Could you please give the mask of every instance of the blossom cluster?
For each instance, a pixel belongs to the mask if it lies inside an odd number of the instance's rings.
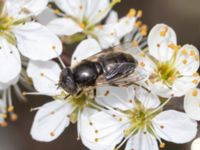
[[[51,101],[40,107],[34,108],[31,110],[37,110],[31,130],[31,135],[33,139],[43,142],[49,142],[54,140],[60,136],[70,123],[77,125],[77,139],[81,141],[88,149],[95,150],[118,150],[124,147],[125,150],[157,150],[166,146],[165,141],[179,144],[191,142],[196,136],[198,129],[197,121],[200,121],[200,89],[197,88],[199,83],[200,78],[198,71],[200,65],[199,56],[199,51],[195,46],[188,44],[182,46],[177,43],[177,39],[175,31],[169,26],[165,24],[157,24],[147,34],[147,26],[139,20],[142,16],[142,10],[130,9],[124,17],[119,18],[117,12],[112,9],[121,0],[53,0],[50,2],[47,0],[0,0],[0,104],[0,124],[2,127],[7,126],[7,120],[15,121],[17,118],[12,101],[12,92],[15,92],[19,99],[26,100],[28,95],[44,95],[50,97]],[[63,51],[63,44],[68,45],[76,42],[77,46],[72,55],[70,68],[73,68],[90,58],[99,54],[109,51],[114,54],[116,50],[130,55],[137,61],[135,70],[132,74],[128,74],[116,79],[117,84],[111,84],[107,81],[98,81],[93,87],[85,87],[75,94],[71,94],[60,85],[61,75],[62,71],[66,69],[66,65],[61,56]],[[183,111],[178,111],[170,107],[177,98],[183,99]],[[46,25],[38,18],[45,18],[47,13],[54,16],[53,19],[48,21]],[[199,138],[192,145],[192,150],[198,150],[200,146]],[[26,92],[22,92],[21,87],[26,88]]]

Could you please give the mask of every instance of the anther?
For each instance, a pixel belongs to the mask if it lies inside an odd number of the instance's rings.
[[[130,9],[127,15],[128,18],[134,17],[136,14],[136,10],[132,8],[133,9]]]
[[[183,49],[185,50],[182,50],[182,53],[185,57],[187,54],[187,50]]]
[[[137,18],[141,18],[143,13],[142,14],[142,10],[139,10],[137,13]]]
[[[165,143],[161,142],[163,143],[160,143],[160,148],[165,148]]]
[[[160,36],[165,37],[168,31],[168,27],[164,27],[163,31],[160,32]]]
[[[139,44],[138,41],[134,40],[132,42],[133,47],[138,47]]]
[[[187,60],[185,59],[181,62],[183,62],[183,64],[187,64]]]
[[[2,122],[0,123],[1,127],[7,127],[8,125],[8,123],[4,121],[5,122]]]
[[[55,132],[50,132],[50,136],[53,136],[51,137],[55,136]]]
[[[199,73],[197,72],[195,72],[195,74],[194,72],[192,76],[195,77],[199,77]]]
[[[86,27],[84,23],[81,23],[79,24],[80,28],[84,29]]]
[[[139,28],[142,24],[142,22],[141,21],[138,21],[135,23],[135,27]]]
[[[92,126],[94,124],[91,122],[89,122],[89,125]]]
[[[109,95],[109,91],[107,90],[104,94],[104,96],[108,96]]]
[[[194,84],[198,84],[198,80],[196,79],[195,79],[191,82]]]
[[[195,88],[192,92],[192,96],[196,97],[198,94],[198,92]]]
[[[18,119],[18,115],[14,113],[12,113],[11,116],[11,121],[13,121],[13,122],[17,120]]]
[[[95,133],[98,134],[100,132],[97,130],[95,130]]]
[[[2,114],[2,118],[5,119],[8,117],[7,114],[3,113],[5,114]]]
[[[13,112],[14,110],[14,105],[13,107],[12,105],[8,107],[8,112]]]
[[[190,56],[195,56],[195,51],[193,50],[190,51]]]
[[[99,139],[97,138],[95,138],[95,142],[99,142]]]

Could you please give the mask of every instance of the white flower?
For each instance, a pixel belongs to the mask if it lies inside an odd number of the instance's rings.
[[[58,10],[54,10],[57,14],[63,16],[63,17],[55,19],[49,22],[50,23],[46,26],[55,33],[60,36],[71,36],[75,39],[83,39],[87,36],[96,39],[100,44],[102,48],[107,48],[111,46],[115,45],[119,43],[119,39],[131,31],[134,27],[135,22],[138,17],[141,17],[141,11],[136,12],[134,9],[131,9],[127,16],[119,20],[116,12],[112,12],[108,18],[105,25],[101,25],[100,23],[108,14],[112,8],[116,3],[121,2],[118,0],[112,0],[112,3],[108,0],[100,0],[102,1],[94,0],[80,0],[76,1],[64,0],[54,0],[57,5],[65,14],[59,13]]]
[[[33,17],[38,14],[45,9],[48,2],[48,0],[7,0],[5,1],[1,1],[1,6],[2,8],[0,14],[0,64],[1,62],[0,69],[1,74],[0,77],[0,84],[4,84],[8,83],[13,80],[19,75],[21,70],[21,66],[20,53],[24,56],[30,58],[28,59],[45,61],[53,58],[58,56],[62,52],[62,47],[61,43],[57,37],[46,28],[38,23],[31,21],[31,17]]]
[[[163,107],[165,103],[160,105],[160,101],[156,96],[151,93],[149,93],[140,87],[136,88],[136,91],[131,87],[128,89],[117,88],[117,86],[114,91],[112,86],[112,91],[108,88],[104,87],[97,92],[97,102],[109,109],[112,113],[112,115],[104,112],[98,112],[92,115],[88,118],[82,118],[81,135],[84,144],[89,148],[95,150],[109,150],[118,149],[127,141],[125,150],[159,150],[156,140],[158,140],[162,149],[165,145],[161,140],[161,138],[167,141],[177,143],[185,143],[190,141],[196,136],[197,130],[197,123],[189,118],[186,114],[174,110],[170,110],[162,111],[162,107]],[[119,145],[116,147],[114,146]]]
[[[198,138],[194,140],[191,146],[191,150],[199,150],[200,148],[200,138]]]
[[[198,121],[200,120],[200,89],[194,88],[196,89],[191,89],[186,95],[184,98],[184,109],[185,111],[189,117],[195,120],[199,120]]]
[[[23,87],[29,90],[33,90],[31,84],[32,86],[32,84],[26,73],[24,69],[25,68],[27,67],[27,60],[23,58],[22,62],[23,64],[22,70],[20,74],[15,78],[7,83],[6,84],[0,83],[0,122],[1,126],[7,126],[7,121],[10,117],[11,122],[17,120],[17,115],[14,111],[13,98],[13,93],[15,94],[15,98],[17,98],[21,101],[25,101],[28,99],[26,99],[21,91],[20,87]]]
[[[199,53],[197,48],[192,45],[187,44],[181,47],[177,43],[176,35],[173,29],[168,26],[164,24],[158,24],[152,29],[148,37],[148,41],[149,53],[141,60],[140,64],[148,71],[150,76],[148,84],[154,92],[160,96],[164,97],[177,96],[182,96],[186,94],[189,90],[196,87],[199,81],[199,76],[197,72],[199,65]]]
[[[80,118],[89,116],[92,112],[97,110],[91,108],[97,107],[94,100],[94,91],[84,91],[77,96],[70,96],[62,89],[58,87],[59,78],[61,71],[61,69],[57,63],[52,61],[43,62],[37,61],[30,61],[27,72],[30,78],[32,78],[34,86],[39,93],[40,94],[52,96],[55,100],[44,105],[38,108],[39,109],[35,117],[31,131],[32,136],[35,140],[48,142],[53,140],[57,138],[69,124],[70,122],[75,123],[77,122],[77,129],[78,135],[80,132],[80,127],[82,123],[80,120]],[[82,49],[86,52],[82,55],[80,53],[72,57],[76,57],[76,61],[80,61],[85,58],[98,52],[100,49],[96,43],[96,41],[92,39],[87,40],[82,42],[78,48]],[[92,51],[85,51],[92,46],[90,45],[94,45]],[[27,94],[38,94],[36,93],[24,93]],[[98,47],[94,47],[95,44]],[[72,66],[75,62],[72,62]],[[83,43],[87,42],[87,44]]]

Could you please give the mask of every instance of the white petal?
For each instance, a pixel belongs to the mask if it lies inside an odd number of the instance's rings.
[[[21,69],[21,62],[19,53],[15,46],[14,46],[10,44],[4,39],[0,38],[0,73],[0,82],[4,84],[5,84],[16,78],[20,73]]]
[[[200,148],[200,138],[198,138],[194,140],[191,146],[191,150],[199,150]]]
[[[86,9],[88,9],[87,6],[88,1],[82,0],[84,1],[80,0],[72,0],[74,1],[70,0],[54,0],[54,1],[58,7],[68,15],[73,17],[79,21],[82,21],[83,20],[83,16],[85,12]]]
[[[184,95],[192,89],[196,87],[197,87],[198,83],[199,83],[199,79],[198,77],[188,76],[184,76],[180,78],[179,78],[176,80],[175,81],[172,88],[174,92],[174,96],[178,96],[179,97]]]
[[[164,84],[163,85],[162,81],[157,82],[153,83],[149,82],[149,86],[152,91],[157,95],[165,98],[168,98],[172,96],[173,93],[174,95],[173,91],[174,90],[172,90]]]
[[[52,13],[52,9],[50,8],[46,8],[42,13],[37,16],[37,18],[38,22],[42,24],[42,25],[46,25],[52,20],[58,18],[58,16],[54,13]]]
[[[17,39],[17,45],[19,49],[22,54],[23,55],[33,60],[39,60],[44,61],[49,60],[56,57],[62,53],[62,46],[61,42],[58,38],[57,36],[56,36],[52,33],[46,28],[38,23],[35,23],[31,22],[21,26],[13,30]]]
[[[127,142],[125,150],[134,150],[132,149],[137,150],[159,150],[158,147],[156,139],[151,135],[147,133],[148,134],[145,134],[141,131],[139,131],[136,135],[132,135],[134,136],[128,140],[130,141]]]
[[[184,109],[189,117],[195,120],[200,120],[200,89],[191,89],[190,92],[188,92],[184,99]]]
[[[59,19],[55,19],[49,22],[49,24],[47,26],[48,29],[53,32],[57,35],[61,36],[65,35],[69,36],[83,31],[83,29],[75,22],[71,19],[69,18],[57,18]]]
[[[4,90],[8,88],[9,86],[14,85],[19,81],[20,75],[20,74],[13,79],[6,83],[1,83],[0,81],[0,90]]]
[[[38,141],[49,142],[55,140],[64,130],[69,124],[69,120],[68,115],[70,115],[73,110],[72,106],[64,101],[52,101],[54,102],[50,102],[42,106],[36,114],[31,130],[31,135],[34,139]]]
[[[170,48],[168,46],[173,43],[174,44],[176,44],[176,35],[173,29],[168,26],[164,24],[159,24],[155,26],[154,26],[150,32],[148,37],[148,41],[149,51],[151,55],[155,57],[155,58],[161,62],[164,62],[170,59],[171,59],[172,56],[174,51]],[[161,36],[161,32],[164,32],[162,31],[166,31],[166,35],[165,36]]]
[[[48,2],[48,0],[8,0],[6,1],[7,5],[7,10],[9,14],[9,15],[14,16],[14,17],[19,19],[27,16],[33,15],[37,15],[43,11],[47,6]]]
[[[109,106],[113,108],[118,108],[122,110],[126,110],[131,109],[134,107],[134,99],[135,93],[134,88],[128,87],[130,88],[121,87],[103,86],[97,88],[97,93],[96,102],[101,105],[104,106]]]
[[[112,24],[108,24],[110,25],[105,25],[98,27],[94,28],[93,35],[94,33],[95,37],[98,41],[103,49],[105,49],[109,47],[113,47],[114,45],[118,45],[119,43],[119,39],[117,35],[117,31],[116,30]]]
[[[175,67],[179,71],[181,75],[191,75],[198,70],[199,66],[199,52],[197,48],[192,45],[184,45],[178,52],[176,60]]]
[[[109,8],[108,10],[110,2],[109,0],[99,0],[101,1],[88,0],[87,5],[87,9],[85,10],[86,12],[85,11],[85,16],[90,24],[94,24],[93,25],[97,23],[102,20],[102,19],[106,17],[106,16],[110,10]]]
[[[136,17],[130,17],[132,18],[126,17],[124,17],[120,19],[118,23],[117,23],[115,27],[117,32],[117,34],[120,39],[124,36],[129,33],[134,29],[134,25],[136,21]]]
[[[110,24],[117,23],[118,19],[118,13],[116,11],[112,10],[106,20],[106,24]]]
[[[158,107],[160,105],[160,101],[158,97],[152,93],[151,92],[147,92],[147,91],[140,87],[136,88],[136,98],[143,104],[145,108],[149,108],[149,109]]]
[[[36,89],[38,91],[44,94],[46,94],[52,96],[59,95],[61,91],[58,88],[58,87],[57,83],[59,82],[59,78],[61,70],[59,66],[56,62],[50,61],[45,62],[35,61],[30,61],[28,65],[27,72],[28,76],[32,78],[34,86]]]
[[[140,53],[139,53],[137,58],[139,66],[144,68],[147,72],[150,76],[151,75],[157,67],[155,63],[147,56],[144,56],[142,52]]]
[[[85,39],[87,40],[83,40],[77,47],[74,52],[72,56],[72,59],[71,64],[74,65],[81,61],[82,60],[88,58],[88,57],[93,55],[101,51],[101,49],[97,41],[93,39]]]
[[[155,129],[155,132],[162,138],[167,141],[177,143],[186,143],[190,141],[196,136],[197,130],[197,123],[189,118],[185,113],[180,112],[172,110],[167,110],[169,111],[165,111],[156,116],[153,120],[153,125]]]
[[[106,113],[102,112],[97,112],[99,113],[96,113],[90,117],[89,118],[83,115],[81,115],[81,135],[84,145],[91,149],[96,150],[101,150],[114,149],[115,145],[119,143],[122,139],[123,137],[123,133],[124,127],[123,120],[122,122],[116,121],[118,120],[114,118]]]

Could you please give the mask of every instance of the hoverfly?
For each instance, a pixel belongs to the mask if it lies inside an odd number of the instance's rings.
[[[133,49],[132,43],[125,43],[125,44],[104,50],[80,62],[73,67],[67,67],[63,69],[60,75],[59,86],[61,87],[67,92],[71,95],[76,95],[82,91],[83,89],[91,87],[95,88],[96,86],[105,85],[105,84],[113,86],[128,86],[144,79],[147,77],[146,73],[142,68],[138,68],[138,61],[132,56],[135,54],[129,54],[135,51]]]

